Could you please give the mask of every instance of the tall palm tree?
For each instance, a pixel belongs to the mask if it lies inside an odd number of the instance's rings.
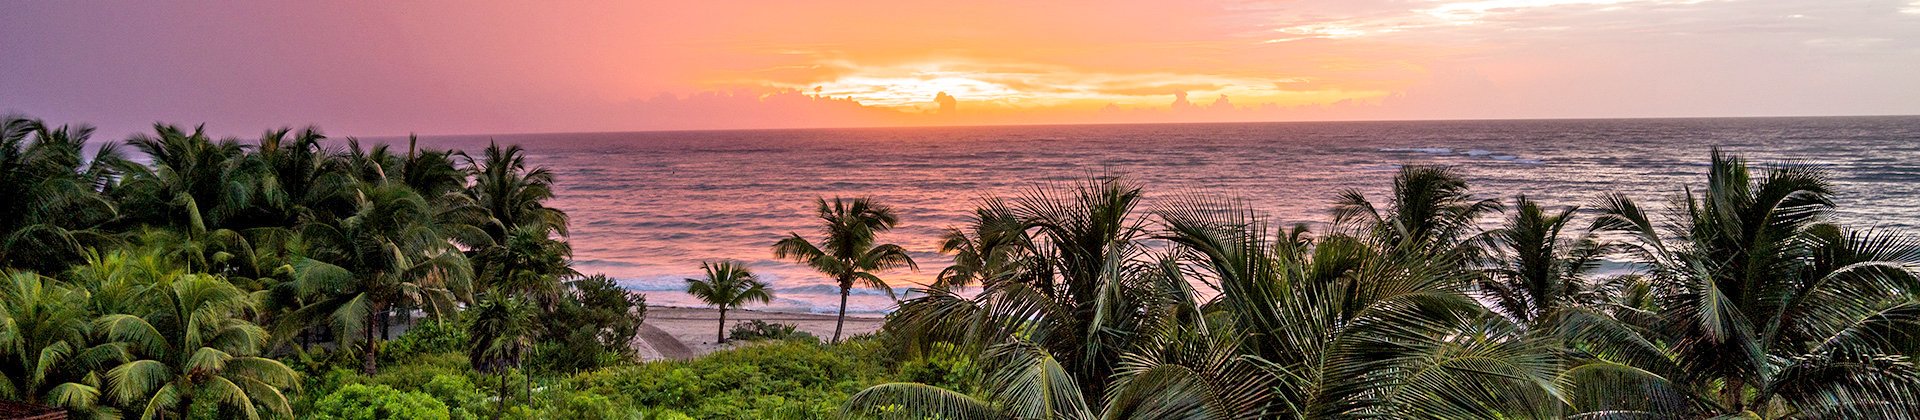
[[[383,321],[380,316],[397,305],[418,305],[434,317],[452,313],[456,301],[469,301],[472,273],[465,256],[452,246],[450,239],[471,226],[442,224],[436,217],[435,208],[405,185],[384,183],[361,186],[354,213],[341,219],[316,221],[302,225],[302,235],[310,245],[306,256],[293,262],[299,295],[311,297],[307,305],[293,316],[298,319],[331,321],[343,335],[361,334],[366,345],[363,370],[370,375],[376,371],[378,332]]]
[[[1833,206],[1828,176],[1815,168],[1790,165],[1772,168],[1755,176],[1743,160],[1714,150],[1705,188],[1679,197],[1664,224],[1656,222],[1634,200],[1619,194],[1603,199],[1600,227],[1632,237],[1633,255],[1644,265],[1654,300],[1653,310],[1622,308],[1620,318],[1646,334],[1638,340],[1659,344],[1666,358],[1639,358],[1645,363],[1672,363],[1675,369],[1641,369],[1645,374],[1591,384],[1597,393],[1651,388],[1657,397],[1616,401],[1592,409],[1619,413],[1660,411],[1634,404],[1648,399],[1692,401],[1688,416],[1737,415],[1765,418],[1898,418],[1920,411],[1920,376],[1906,360],[1920,350],[1920,275],[1920,240],[1890,234],[1848,230],[1825,221]]]
[[[840,303],[833,342],[838,342],[844,325],[847,299],[852,288],[858,284],[883,291],[890,298],[894,296],[892,288],[874,272],[903,267],[917,270],[917,265],[902,247],[894,244],[876,244],[878,234],[890,230],[898,224],[898,218],[890,207],[877,204],[866,198],[844,199],[836,197],[830,202],[824,198],[818,198],[816,213],[823,223],[823,236],[817,244],[793,232],[773,246],[775,258],[788,259],[808,266],[836,280],[840,294]]]
[[[142,419],[183,416],[196,399],[208,398],[229,416],[240,415],[250,419],[261,418],[260,407],[280,416],[292,416],[289,401],[283,391],[297,385],[297,373],[278,361],[260,355],[269,338],[266,330],[239,317],[254,309],[254,303],[245,292],[219,278],[207,275],[170,273],[160,278],[148,279],[153,285],[138,297],[139,312],[106,314],[94,322],[107,339],[125,343],[132,359],[108,370],[105,376],[111,395],[120,403],[140,411]]]
[[[1592,231],[1568,232],[1568,227],[1579,207],[1569,207],[1551,213],[1522,194],[1514,200],[1513,212],[1502,225],[1482,236],[1486,253],[1482,267],[1483,275],[1475,282],[1476,289],[1501,313],[1524,324],[1533,322],[1562,307],[1596,303],[1602,298],[1598,285],[1586,276],[1598,268],[1606,247]]]
[[[115,413],[99,397],[103,385],[95,371],[121,361],[126,356],[121,347],[92,340],[94,332],[88,292],[30,272],[7,272],[0,287],[0,374],[6,379],[0,382],[0,399],[20,400],[50,404],[78,412],[110,416]]]
[[[725,329],[726,312],[731,308],[737,308],[752,302],[766,303],[771,301],[773,297],[766,284],[758,281],[746,267],[731,261],[703,262],[701,267],[705,274],[702,279],[689,278],[685,279],[688,293],[717,308],[719,312],[719,325],[716,342],[722,343],[726,342]]]
[[[101,192],[117,173],[114,169],[119,159],[117,149],[111,145],[100,148],[91,159],[84,159],[84,149],[93,129],[85,125],[50,127],[42,121],[12,116],[0,117],[0,197],[8,197],[0,202],[0,266],[32,269],[44,272],[57,272],[81,260],[84,248],[116,242],[101,226],[117,217],[117,207]]]
[[[568,264],[572,249],[554,237],[568,234],[566,213],[544,205],[554,197],[552,172],[543,167],[529,167],[523,149],[516,145],[504,146],[491,142],[478,159],[463,153],[454,154],[463,161],[465,176],[473,179],[464,189],[465,199],[474,204],[482,216],[474,222],[491,238],[491,243],[483,246],[468,245],[475,260],[482,289],[504,288],[511,291],[539,296],[543,307],[550,308],[564,278],[579,276]]]

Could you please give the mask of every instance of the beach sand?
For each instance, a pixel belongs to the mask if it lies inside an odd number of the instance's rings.
[[[715,343],[718,311],[711,308],[694,308],[649,306],[646,318],[635,340],[634,346],[642,360],[685,359],[699,356],[720,349],[745,344],[737,341],[722,346]],[[728,329],[737,322],[756,319],[774,323],[791,324],[824,340],[831,339],[835,324],[835,314],[821,314],[773,312],[742,309],[734,309],[727,312]],[[878,331],[884,322],[883,318],[867,315],[848,314],[842,338]]]

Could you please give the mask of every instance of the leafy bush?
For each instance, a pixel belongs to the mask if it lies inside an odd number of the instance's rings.
[[[567,283],[571,290],[555,305],[552,312],[542,317],[544,334],[539,344],[532,351],[529,360],[533,370],[545,372],[577,372],[615,364],[631,358],[632,353],[630,345],[644,319],[646,311],[644,295],[631,293],[604,275],[594,275]]]
[[[937,342],[932,344],[928,352],[924,357],[902,363],[899,368],[898,380],[905,382],[918,382],[964,393],[970,393],[976,390],[975,383],[980,374],[980,369],[971,355],[948,342]]]
[[[661,409],[672,410],[700,419],[756,418],[828,418],[833,416],[849,394],[881,381],[887,372],[871,359],[881,354],[859,351],[870,347],[827,346],[803,341],[781,341],[758,344],[715,353],[690,361],[665,361],[609,368],[575,375],[563,384],[567,388],[607,396],[624,406],[642,408],[657,416]]]
[[[736,340],[754,341],[765,340],[798,340],[818,342],[818,338],[807,332],[798,330],[796,325],[788,324],[772,323],[756,319],[734,324],[729,334],[730,338]]]
[[[442,319],[428,319],[420,322],[396,339],[385,342],[382,346],[380,356],[384,359],[382,364],[404,363],[419,355],[438,353],[456,353],[463,352],[468,342],[467,328],[458,321]]]
[[[327,420],[427,419],[449,419],[449,411],[445,404],[424,393],[399,391],[384,385],[349,384],[323,398],[317,403],[312,418]]]
[[[485,397],[471,379],[464,375],[452,374],[437,375],[420,387],[421,391],[429,395],[447,405],[451,420],[470,420],[479,418],[479,414],[483,413],[485,409]]]

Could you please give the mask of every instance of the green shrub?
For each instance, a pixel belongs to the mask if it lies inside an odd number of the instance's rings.
[[[449,419],[449,411],[445,404],[424,393],[399,391],[384,385],[349,384],[321,399],[314,408],[313,418],[327,420],[428,419]]]
[[[470,420],[479,418],[480,414],[486,412],[485,397],[471,379],[464,375],[452,374],[437,375],[420,387],[420,390],[447,405],[451,420]]]
[[[447,353],[459,353],[465,351],[468,340],[467,328],[454,320],[428,319],[420,322],[396,339],[385,342],[382,346],[380,355],[384,364],[406,363],[414,357],[424,354]]]
[[[665,408],[699,419],[768,418],[831,418],[849,394],[885,380],[885,370],[873,361],[856,358],[877,356],[860,347],[850,351],[803,341],[780,341],[763,343],[715,353],[690,361],[664,361],[612,368],[578,374],[564,382],[566,388],[609,397],[621,405],[642,408],[656,417]]]
[[[434,353],[414,356],[409,363],[382,366],[377,375],[367,379],[366,383],[385,385],[398,389],[407,390],[419,389],[425,384],[439,376],[448,375],[463,375],[472,371],[465,355],[457,353]]]
[[[730,339],[749,341],[772,340],[798,340],[819,342],[818,338],[807,332],[798,330],[796,325],[788,324],[772,323],[755,319],[734,324],[729,333]]]
[[[979,369],[971,355],[959,349],[951,343],[939,342],[933,344],[926,355],[921,358],[904,362],[900,366],[897,380],[905,382],[916,382],[967,393],[975,390],[974,382],[979,375]]]

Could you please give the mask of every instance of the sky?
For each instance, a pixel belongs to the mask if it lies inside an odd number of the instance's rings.
[[[457,134],[856,126],[1341,120],[1849,115],[1920,114],[1920,0],[1694,0],[910,1],[900,0],[564,2],[478,1],[462,2],[0,1],[0,112],[25,114],[58,123],[91,123],[110,138],[142,131],[154,123],[206,124],[210,132],[244,136],[279,126],[319,125],[335,135]]]

